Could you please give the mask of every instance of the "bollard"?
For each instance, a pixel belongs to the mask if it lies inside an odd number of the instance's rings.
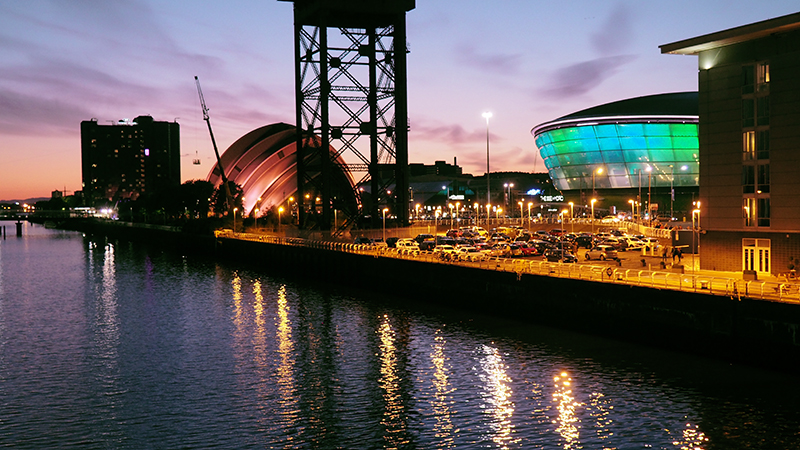
[[[19,221],[15,224],[16,226],[16,235],[19,237],[23,236],[22,235],[22,225],[23,225],[21,221]]]

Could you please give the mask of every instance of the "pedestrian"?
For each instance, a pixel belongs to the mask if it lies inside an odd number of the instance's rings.
[[[674,265],[675,261],[675,260],[678,254],[678,250],[679,251],[677,248],[673,248],[672,251],[672,261]]]
[[[682,252],[680,248],[677,249],[677,254],[678,262],[680,265],[682,258]]]
[[[662,262],[666,262],[668,249],[666,245],[662,247]]]

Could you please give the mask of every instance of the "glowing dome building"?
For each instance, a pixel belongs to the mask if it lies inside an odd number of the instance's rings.
[[[537,146],[555,187],[563,191],[595,191],[623,203],[617,207],[623,208],[634,190],[638,193],[643,187],[649,195],[655,192],[653,202],[679,190],[684,194],[697,191],[699,171],[698,156],[698,92],[680,92],[639,97],[605,104],[582,110],[536,126],[531,130]],[[658,209],[670,211],[669,198],[666,206]]]
[[[297,192],[296,127],[285,123],[277,123],[258,128],[237,139],[220,157],[221,163],[226,172],[227,178],[242,187],[244,200],[244,215],[249,215],[256,206],[262,211],[285,202]],[[335,187],[336,196],[340,201],[339,209],[355,211],[357,206],[354,190],[354,181],[341,157],[335,156],[334,160],[338,169],[331,177]],[[218,187],[223,181],[216,163],[206,179]],[[318,165],[315,161],[306,160],[307,167]],[[333,157],[337,153],[332,146],[329,151]],[[320,174],[311,174],[312,178]]]

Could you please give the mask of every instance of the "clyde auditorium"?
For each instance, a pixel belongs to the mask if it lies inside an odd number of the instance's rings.
[[[671,215],[680,221],[692,208],[692,203],[698,192],[699,161],[698,150],[698,92],[681,92],[645,96],[618,101],[582,110],[539,125],[532,129],[535,142],[555,187],[563,192],[566,202],[574,201],[576,205],[588,206],[592,198],[596,198],[595,211],[630,211],[630,199],[642,206],[636,212],[646,218],[659,216],[663,217]]]

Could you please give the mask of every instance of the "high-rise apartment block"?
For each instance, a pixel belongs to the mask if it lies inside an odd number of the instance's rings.
[[[180,184],[180,144],[179,123],[154,121],[151,116],[139,116],[132,121],[124,120],[108,125],[100,125],[96,119],[81,122],[82,174],[84,199],[88,205],[111,205],[122,200],[135,200],[144,195],[157,193]]]

